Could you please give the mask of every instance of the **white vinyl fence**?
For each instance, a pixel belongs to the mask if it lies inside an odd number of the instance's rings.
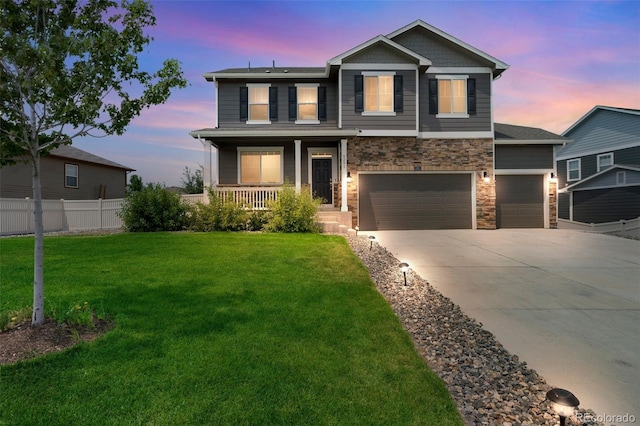
[[[596,224],[571,221],[563,219],[558,219],[558,229],[571,229],[617,235],[633,238],[640,238],[640,218],[635,218],[637,219],[613,221],[615,222],[600,223]]]
[[[106,229],[117,229],[122,227],[122,221],[117,215],[121,208],[124,199],[99,199],[97,200],[42,200],[43,210],[44,232],[51,232]],[[34,203],[32,199],[0,199],[0,235],[10,235],[34,233],[33,216]]]

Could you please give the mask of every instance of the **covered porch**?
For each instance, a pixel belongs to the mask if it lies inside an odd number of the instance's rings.
[[[205,194],[210,189],[224,198],[232,197],[237,202],[255,209],[264,209],[268,200],[274,199],[285,184],[290,184],[299,191],[303,188],[309,188],[315,196],[323,199],[322,211],[331,212],[348,212],[347,197],[348,172],[347,167],[347,152],[349,139],[357,136],[357,130],[319,129],[302,131],[261,129],[252,130],[242,129],[231,130],[211,129],[204,129],[190,133],[203,145],[204,161],[204,180]]]

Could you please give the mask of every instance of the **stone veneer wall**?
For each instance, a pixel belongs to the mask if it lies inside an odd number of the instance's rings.
[[[557,209],[557,183],[550,182],[549,185],[549,229],[557,229],[558,220]]]
[[[415,171],[419,168],[420,172],[437,171],[475,171],[476,193],[476,221],[477,229],[496,229],[495,182],[493,170],[493,139],[421,139],[406,137],[358,137],[348,140],[348,169],[353,180],[348,186],[348,209],[353,212],[353,226],[357,224],[358,213],[357,192],[358,171]],[[491,177],[491,183],[485,183],[482,174],[486,170]]]

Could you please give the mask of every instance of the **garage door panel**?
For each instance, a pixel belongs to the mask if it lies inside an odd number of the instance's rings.
[[[359,179],[359,225],[362,230],[449,229],[472,228],[471,190],[471,176],[467,174],[441,174],[435,175],[406,173],[408,174],[360,174]]]
[[[498,228],[544,228],[544,179],[542,175],[498,175],[496,178],[496,220]]]

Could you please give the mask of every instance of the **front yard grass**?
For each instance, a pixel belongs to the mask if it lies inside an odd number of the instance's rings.
[[[47,302],[59,305],[88,302],[105,310],[117,321],[114,329],[97,341],[80,344],[67,351],[0,368],[0,425],[111,424],[193,425],[198,424],[381,424],[459,425],[463,424],[443,383],[425,364],[390,308],[376,290],[365,269],[341,237],[317,235],[205,233],[158,233],[52,237],[45,238],[45,294]],[[32,305],[32,238],[0,239],[0,312]]]

